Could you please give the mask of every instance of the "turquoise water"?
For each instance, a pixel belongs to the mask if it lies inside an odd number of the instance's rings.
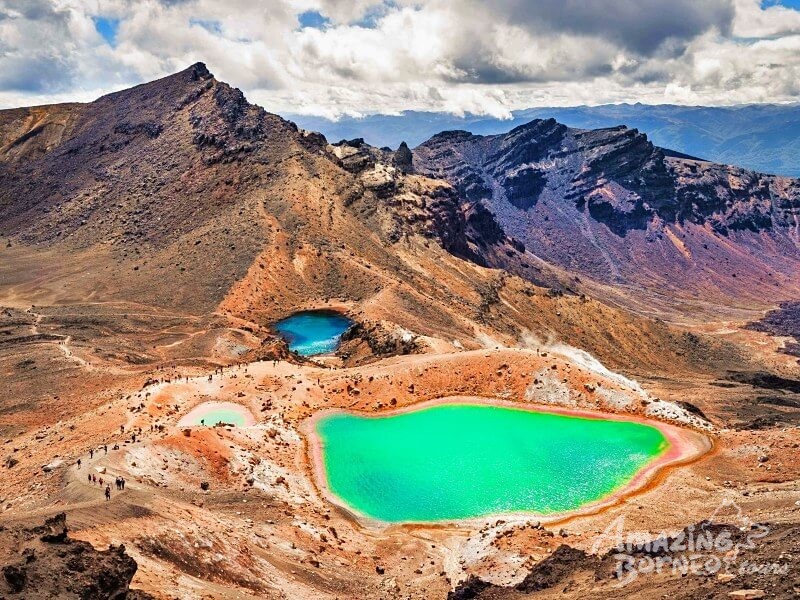
[[[317,311],[309,311],[297,313],[275,324],[275,328],[283,338],[287,340],[290,349],[304,356],[309,356],[332,352],[336,349],[342,335],[352,324],[351,320],[336,312],[321,310]]]
[[[198,416],[192,424],[197,425],[213,426],[219,423],[231,424],[237,426],[246,426],[246,415],[241,411],[230,409],[220,408],[210,410],[204,414]],[[200,422],[202,419],[203,423]]]
[[[573,510],[604,497],[629,482],[640,469],[667,449],[669,443],[657,428],[632,422],[580,418],[487,405],[446,404],[388,417],[367,418],[339,412],[319,419],[316,427],[321,443],[328,486],[344,503],[363,515],[388,522],[417,522],[464,519],[499,513],[530,512],[544,515]]]

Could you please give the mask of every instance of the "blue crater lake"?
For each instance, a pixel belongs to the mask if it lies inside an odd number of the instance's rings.
[[[316,310],[300,312],[278,322],[274,326],[277,331],[288,343],[290,349],[304,356],[310,356],[333,352],[337,347],[343,334],[352,324],[351,320],[339,313],[327,310]]]

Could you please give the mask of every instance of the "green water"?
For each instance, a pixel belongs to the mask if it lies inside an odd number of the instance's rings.
[[[573,510],[604,497],[632,479],[636,472],[667,449],[668,443],[662,433],[654,427],[631,422],[580,418],[478,404],[446,404],[393,416],[373,418],[337,413],[321,418],[317,424],[329,488],[341,500],[361,514],[388,522],[455,520],[500,513],[523,512],[547,514]]]
[[[229,424],[237,426],[244,426],[246,423],[246,415],[241,410],[237,410],[221,408],[212,409],[196,418],[194,425],[198,425],[213,426],[219,423]],[[200,422],[202,419],[203,423]]]

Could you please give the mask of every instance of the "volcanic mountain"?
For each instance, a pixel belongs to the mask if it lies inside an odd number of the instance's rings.
[[[179,73],[86,103],[0,110],[0,433],[3,439],[0,533],[28,531],[45,517],[66,511],[75,537],[97,545],[121,544],[140,565],[133,585],[157,597],[181,597],[188,588],[215,598],[445,597],[470,575],[506,588],[563,542],[587,550],[591,532],[604,529],[601,512],[574,522],[576,535],[500,520],[483,528],[371,528],[329,504],[313,483],[305,437],[311,415],[331,408],[376,413],[443,397],[485,397],[662,420],[704,432],[721,431],[713,456],[675,471],[611,511],[637,503],[637,525],[650,530],[680,529],[707,516],[702,511],[736,490],[748,510],[795,527],[789,495],[764,491],[797,481],[795,357],[779,353],[769,327],[741,327],[780,303],[800,300],[798,222],[800,182],[710,163],[657,148],[635,129],[581,131],[541,119],[494,137],[444,131],[416,148],[376,148],[359,139],[334,142],[263,110],[198,63]],[[291,353],[272,325],[292,312],[320,308],[343,311],[355,322],[335,355],[311,360]],[[254,415],[257,427],[179,427],[183,415],[211,399],[239,403]],[[90,475],[124,476],[131,484],[106,503]],[[569,597],[584,597],[594,583],[580,580]],[[15,582],[27,557],[13,559]],[[776,555],[797,553],[779,540]],[[781,461],[760,460],[780,447]]]
[[[332,296],[350,288],[371,287],[362,277],[342,278],[340,238],[356,242],[388,269],[396,259],[383,246],[411,233],[422,233],[453,254],[483,265],[502,268],[534,282],[610,296],[627,295],[650,311],[672,305],[674,298],[734,304],[746,299],[759,306],[767,289],[774,300],[800,296],[799,181],[705,162],[654,147],[641,132],[623,127],[589,131],[570,129],[552,120],[536,120],[500,136],[475,136],[463,131],[438,134],[402,158],[362,144],[330,146],[322,136],[298,130],[294,125],[247,103],[241,92],[215,80],[201,63],[179,74],[90,102],[0,112],[0,179],[0,233],[34,247],[63,247],[106,257],[119,267],[111,279],[102,274],[94,285],[114,295],[122,288],[126,299],[153,303],[210,309],[254,266],[263,247],[286,248],[286,261],[297,252],[326,278],[310,282],[318,294]],[[292,287],[272,260],[258,279],[278,279]],[[246,310],[255,310],[265,298],[249,289]]]
[[[519,241],[528,252],[581,278],[623,289],[646,311],[667,310],[677,297],[688,302],[734,304],[746,299],[757,303],[768,297],[795,297],[800,291],[800,180],[759,174],[735,167],[715,164],[655,147],[644,134],[624,126],[595,130],[574,130],[551,120],[534,120],[503,135],[479,136],[462,131],[443,132],[414,149],[414,163],[419,173],[448,180],[465,199],[490,211],[503,233]],[[502,260],[496,265],[502,267],[513,261]]]
[[[326,304],[356,309],[376,339],[349,353],[363,359],[397,345],[390,338],[404,329],[476,349],[486,340],[519,339],[531,332],[545,340],[580,325],[582,346],[600,356],[617,356],[616,347],[642,344],[652,323],[614,311],[625,328],[613,350],[595,312],[612,310],[571,296],[563,299],[486,265],[525,250],[501,231],[488,211],[471,209],[450,183],[410,173],[411,153],[406,148],[394,153],[358,143],[331,145],[320,135],[299,130],[293,124],[248,103],[240,91],[216,80],[201,63],[184,71],[92,102],[0,111],[0,233],[5,237],[0,268],[7,310],[6,361],[18,375],[9,379],[11,396],[49,403],[48,420],[68,413],[80,391],[55,371],[13,367],[46,356],[99,390],[107,389],[120,373],[84,368],[95,359],[109,362],[125,376],[161,366],[222,364],[285,352],[270,331],[270,323],[294,311]],[[524,260],[531,280],[564,289],[563,274],[531,255]],[[530,311],[522,306],[568,304],[569,323],[549,309]],[[6,421],[11,430],[32,415],[15,409]],[[680,336],[663,330],[657,338],[669,337],[680,345]]]
[[[48,279],[78,276],[104,297],[199,311],[215,310],[238,287],[247,287],[246,298],[231,311],[275,311],[272,305],[302,302],[302,298],[344,296],[364,298],[389,283],[376,276],[379,269],[413,280],[415,275],[403,267],[387,245],[416,234],[433,239],[455,255],[470,255],[458,196],[448,183],[404,174],[390,164],[376,168],[373,160],[369,174],[344,163],[321,135],[298,130],[293,124],[248,103],[240,91],[215,80],[202,63],[178,74],[104,97],[92,103],[38,107],[0,112],[0,179],[0,222],[11,252],[20,246],[40,254],[36,261],[55,270]],[[66,263],[78,257],[104,264],[103,268],[70,273]],[[52,296],[68,302],[72,283],[52,286]],[[258,259],[266,248],[271,260]]]

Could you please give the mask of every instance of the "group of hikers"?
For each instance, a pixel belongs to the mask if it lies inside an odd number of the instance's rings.
[[[87,476],[87,480],[92,484],[98,484],[102,488],[104,484],[104,480],[102,476],[98,476],[94,474],[90,473]],[[124,490],[126,481],[123,477],[119,476],[115,478],[115,486],[118,491]],[[110,500],[111,496],[111,491],[110,484],[105,484],[105,496],[106,500]]]
[[[87,479],[90,484],[98,484],[102,489],[104,485],[104,480],[102,476],[99,476],[93,473],[87,473]],[[117,476],[114,482],[115,486],[118,491],[124,490],[126,481],[123,477]],[[111,497],[111,492],[110,483],[106,483],[104,493],[106,501],[109,501]],[[80,458],[76,462],[78,469],[81,469],[82,462]],[[89,450],[90,460],[94,455],[94,449]],[[107,455],[107,445],[101,447]],[[114,448],[115,449],[119,448],[116,444]]]

